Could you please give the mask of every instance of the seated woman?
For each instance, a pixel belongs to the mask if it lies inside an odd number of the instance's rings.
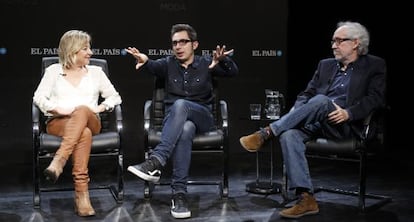
[[[62,172],[67,160],[72,156],[72,160],[73,166],[72,171],[75,193],[75,211],[80,216],[92,216],[96,214],[90,202],[88,187],[89,180],[88,165],[92,142],[92,136],[99,133],[101,129],[101,124],[98,113],[110,110],[116,105],[120,104],[122,101],[120,96],[102,69],[98,66],[89,65],[90,59],[93,53],[90,45],[91,37],[88,33],[78,30],[69,30],[61,37],[58,50],[59,58],[59,63],[48,66],[34,94],[33,101],[48,118],[47,123],[47,133],[62,137],[62,141],[51,163],[44,171],[46,178],[55,183]],[[99,95],[104,98],[103,102],[98,105]]]

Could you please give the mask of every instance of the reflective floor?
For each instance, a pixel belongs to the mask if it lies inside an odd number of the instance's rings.
[[[229,188],[229,198],[221,198],[218,186],[208,185],[192,185],[188,188],[189,193],[188,197],[192,213],[192,217],[184,221],[246,221],[363,221],[387,222],[398,221],[414,221],[414,180],[412,172],[413,165],[404,162],[376,161],[369,166],[369,173],[367,183],[367,192],[393,197],[392,201],[377,209],[366,213],[359,212],[357,206],[357,198],[324,192],[315,193],[320,209],[320,214],[308,216],[295,220],[280,218],[279,213],[285,206],[280,193],[264,194],[258,194],[246,192],[246,185],[256,181],[255,157],[245,156],[237,160],[233,159],[234,164],[230,167]],[[86,218],[78,217],[73,210],[73,191],[47,192],[41,194],[41,209],[33,209],[31,182],[24,179],[25,176],[31,177],[30,166],[22,166],[22,171],[28,170],[26,175],[21,175],[2,173],[5,178],[2,182],[0,197],[0,221],[60,221],[105,221],[109,222],[150,221],[177,221],[170,214],[170,186],[156,186],[151,199],[145,199],[143,194],[144,182],[125,171],[125,193],[123,203],[118,205],[107,190],[90,190],[91,201],[96,211],[96,216]],[[335,163],[331,161],[310,160],[311,172],[315,186],[333,187],[353,190],[357,189],[358,171],[356,163]],[[214,168],[205,163],[193,167],[190,175],[198,175],[193,177],[214,178]],[[277,185],[282,181],[280,166],[275,166],[272,183]],[[259,182],[270,183],[269,176],[262,176],[267,173],[267,165],[260,169],[262,174],[259,178]],[[91,183],[98,183],[99,179],[108,177],[108,175],[99,175],[92,169],[93,175]],[[70,181],[63,178],[57,183],[63,185],[70,185]],[[169,174],[163,172],[163,180],[167,180]],[[368,206],[376,201],[367,199]],[[1,170],[6,171],[4,165]]]

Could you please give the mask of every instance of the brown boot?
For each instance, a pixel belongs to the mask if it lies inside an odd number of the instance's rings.
[[[92,206],[90,202],[89,192],[87,191],[82,192],[78,191],[75,191],[75,212],[80,216],[85,217],[89,216],[93,216],[95,215],[95,211]]]
[[[247,151],[252,152],[257,152],[261,147],[267,139],[271,138],[272,136],[273,135],[271,130],[270,127],[265,127],[258,131],[257,131],[254,133],[247,136],[244,136],[240,138],[240,143]]]
[[[318,205],[314,197],[308,193],[304,192],[306,193],[302,193],[300,198],[296,204],[290,208],[282,210],[280,213],[281,216],[287,218],[299,218],[306,215],[310,215],[317,214],[319,211]]]
[[[86,128],[82,133],[78,143],[73,151],[72,156],[73,167],[72,172],[73,179],[74,183],[75,193],[75,212],[80,216],[91,216],[95,215],[95,211],[92,206],[90,202],[88,187],[89,180],[90,180],[88,172],[88,164],[91,150],[92,136],[91,131]]]
[[[47,124],[47,132],[53,135],[59,136],[63,138],[59,148],[56,152],[52,162],[44,172],[46,179],[56,182],[56,181],[62,172],[67,160],[73,152],[76,147],[82,146],[82,149],[90,149],[86,152],[90,152],[91,140],[92,136],[91,133],[99,133],[101,127],[101,123],[94,113],[86,106],[79,106],[72,114],[70,118],[56,118]],[[88,133],[84,133],[86,126],[90,132]],[[89,160],[89,153],[79,155],[86,155]],[[81,137],[78,136],[80,133]]]
[[[64,158],[58,155],[55,155],[52,161],[48,167],[43,172],[47,180],[51,181],[54,183],[55,183],[62,172],[67,160]]]

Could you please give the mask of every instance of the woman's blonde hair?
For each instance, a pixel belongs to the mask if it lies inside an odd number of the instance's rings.
[[[91,36],[87,33],[83,31],[77,30],[70,30],[66,32],[65,32],[61,38],[60,41],[58,50],[59,60],[63,67],[66,68],[70,68],[75,64],[76,58],[76,53],[89,44],[90,44],[91,40]]]

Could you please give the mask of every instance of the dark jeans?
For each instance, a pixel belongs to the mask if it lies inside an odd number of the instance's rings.
[[[284,115],[280,120],[273,122],[269,125],[275,136],[279,136],[279,139],[283,155],[283,159],[286,169],[288,179],[289,189],[293,189],[297,187],[307,188],[313,192],[313,187],[309,171],[308,163],[305,154],[306,149],[305,142],[311,138],[320,135],[332,139],[342,139],[352,136],[350,125],[347,123],[332,125],[327,122],[327,115],[336,109],[329,97],[322,95],[317,95],[308,101],[308,102]]]
[[[214,121],[211,109],[207,106],[201,105],[197,103],[182,99],[177,99],[166,111],[166,115],[164,119],[161,140],[159,144],[155,148],[151,155],[157,158],[161,163],[164,166],[171,155],[173,168],[172,175],[172,181],[171,185],[173,193],[182,192],[187,192],[187,185],[188,175],[191,159],[192,142],[194,137],[197,133],[203,133],[211,130],[214,126]]]

